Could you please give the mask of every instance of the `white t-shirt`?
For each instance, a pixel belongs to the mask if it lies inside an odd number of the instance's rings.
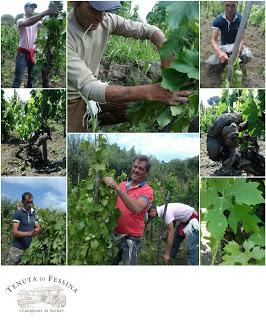
[[[17,25],[19,29],[19,47],[21,47],[25,49],[29,49],[34,48],[36,47],[35,43],[38,33],[38,29],[41,25],[42,24],[40,21],[30,26],[24,27],[20,27],[20,23],[28,19],[24,16],[23,18],[17,20]]]
[[[165,217],[165,222],[167,225],[174,221],[175,220],[178,222],[184,223],[188,221],[195,210],[194,208],[184,204],[180,203],[169,203],[167,207],[167,211]],[[163,205],[157,207],[157,212],[159,217],[162,217],[164,213],[164,209],[165,205]]]

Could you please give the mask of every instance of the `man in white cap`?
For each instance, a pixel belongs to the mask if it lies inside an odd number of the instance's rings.
[[[181,243],[185,238],[187,241],[187,257],[188,265],[198,265],[198,259],[197,255],[198,251],[197,247],[199,243],[199,222],[198,224],[199,217],[197,212],[194,208],[182,203],[169,203],[165,213],[165,205],[157,206],[151,205],[148,209],[148,215],[153,218],[158,217],[163,218],[167,226],[167,235],[166,244],[163,255],[163,259],[165,264],[169,264],[171,258],[175,259]],[[180,223],[176,229],[176,233],[174,225],[175,223]]]
[[[68,54],[68,132],[82,132],[86,131],[85,125],[83,119],[86,114],[87,102],[89,111],[95,110],[95,102],[97,102],[102,112],[99,115],[99,119],[102,125],[108,125],[127,121],[125,116],[128,104],[136,101],[149,100],[160,101],[174,105],[187,102],[189,97],[193,92],[188,90],[178,91],[174,93],[164,89],[158,84],[152,84],[136,86],[124,86],[110,85],[97,79],[101,60],[104,54],[107,42],[111,34],[126,37],[130,37],[143,40],[148,38],[159,50],[166,39],[162,31],[155,26],[140,22],[131,21],[115,14],[108,12],[120,7],[120,1],[72,1],[73,8],[68,17],[67,56]],[[171,63],[171,57],[161,62],[162,66],[165,67]]]
[[[35,9],[37,8],[37,4],[33,2],[27,2],[24,6],[25,13],[24,17],[17,20],[17,25],[19,32],[19,42],[18,53],[16,57],[15,77],[12,84],[12,88],[19,88],[21,84],[24,74],[26,68],[27,66],[28,72],[27,88],[33,88],[33,78],[32,73],[35,62],[34,59],[34,55],[36,51],[36,47],[35,43],[38,33],[38,29],[41,25],[41,19],[48,15],[55,14],[59,12],[57,8],[52,7],[46,10],[41,13],[35,14]]]

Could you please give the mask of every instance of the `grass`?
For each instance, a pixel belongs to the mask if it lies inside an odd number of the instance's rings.
[[[160,57],[158,52],[152,43],[148,40],[143,41],[130,38],[126,38],[119,36],[111,36],[108,42],[104,57],[106,59],[109,61],[113,61],[119,64],[126,64],[130,62],[133,63],[138,63],[138,61],[143,60],[147,65],[154,61],[159,61]]]

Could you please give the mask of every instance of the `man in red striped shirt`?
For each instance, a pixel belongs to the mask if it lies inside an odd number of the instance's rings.
[[[144,220],[146,211],[153,199],[153,190],[145,181],[151,166],[149,157],[140,155],[135,158],[132,165],[131,174],[131,179],[123,182],[118,185],[112,177],[105,177],[104,182],[118,193],[118,198],[116,206],[120,210],[121,214],[117,221],[117,225],[114,231],[115,233],[115,241],[119,249],[119,251],[112,264],[118,264],[122,261],[123,264],[130,265],[134,265],[138,264],[138,258],[141,248],[142,240],[144,232]]]

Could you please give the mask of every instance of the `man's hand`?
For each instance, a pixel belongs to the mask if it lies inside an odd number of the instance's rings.
[[[30,234],[31,237],[34,237],[40,234],[41,232],[42,231],[40,226],[36,227]]]
[[[161,59],[161,68],[165,68],[170,66],[173,61],[175,60],[176,56],[177,55],[173,52],[171,56],[167,58],[163,59]]]
[[[218,57],[221,63],[224,63],[228,61],[229,59],[228,55],[226,53],[221,51],[218,55]]]
[[[59,14],[61,11],[56,7],[50,7],[50,8],[46,10],[46,14],[49,15]]]
[[[168,253],[164,253],[163,256],[164,264],[168,265],[170,261],[170,255]]]
[[[188,101],[188,97],[194,93],[194,91],[190,90],[184,90],[172,92],[161,87],[160,84],[152,84],[153,88],[151,93],[152,95],[152,99],[150,100],[162,101],[160,102],[166,103],[170,105],[177,105],[181,103],[187,103]]]
[[[103,180],[106,185],[111,188],[115,190],[118,188],[118,185],[115,180],[111,177],[104,177],[104,178]]]

